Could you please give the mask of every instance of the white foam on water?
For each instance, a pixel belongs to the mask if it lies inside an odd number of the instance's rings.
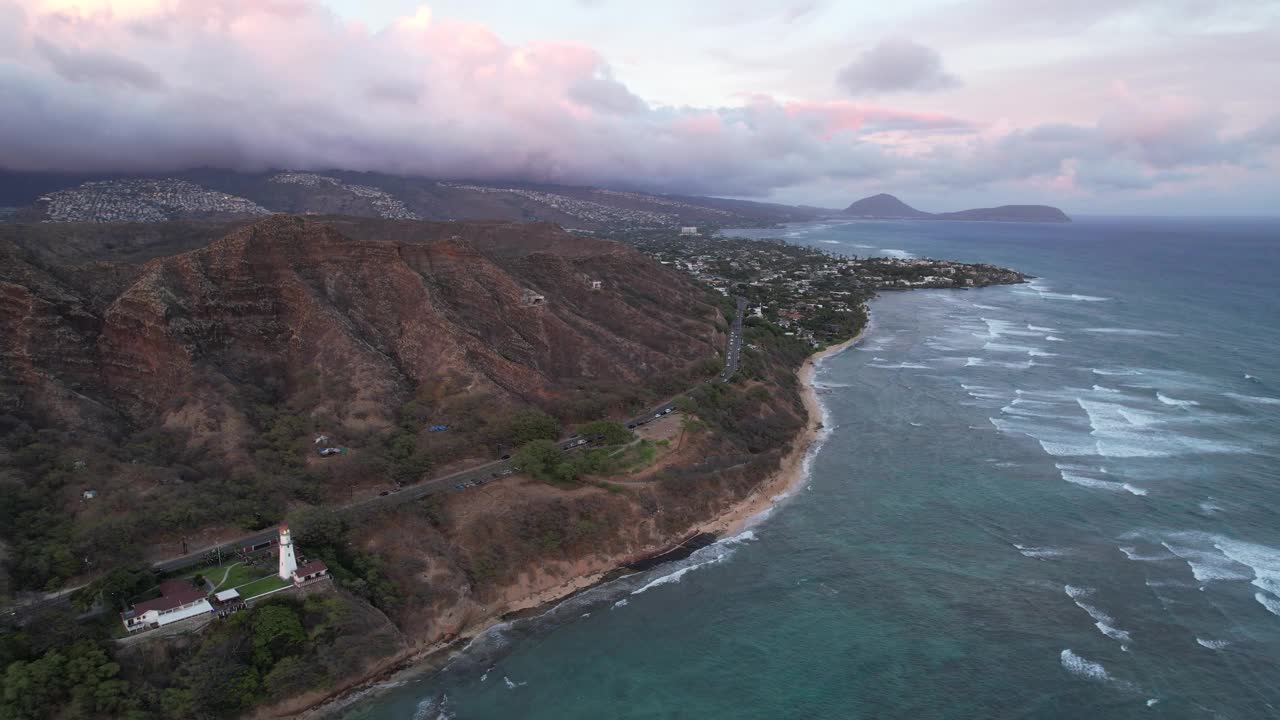
[[[1161,416],[1120,404],[1077,398],[1076,403],[1086,412],[1091,428],[1090,434],[1096,439],[1098,454],[1113,458],[1154,458],[1193,454],[1217,454],[1250,453],[1249,449],[1235,444],[1199,438],[1175,432],[1161,426],[1165,421]]]
[[[885,256],[900,259],[910,259],[915,257],[913,254],[904,250],[891,248],[883,248],[879,250]]]
[[[1088,660],[1076,654],[1071,649],[1063,649],[1060,654],[1060,661],[1063,668],[1072,675],[1083,679],[1100,682],[1108,682],[1113,680],[1103,665]]]
[[[1129,328],[1100,327],[1096,328],[1085,328],[1084,332],[1098,334],[1143,337],[1176,337],[1176,334],[1167,332],[1143,329]]]
[[[1197,406],[1201,403],[1189,400],[1180,400],[1166,396],[1159,392],[1157,392],[1156,397],[1163,404],[1172,406],[1183,407]]]
[[[1052,335],[1047,335],[1043,338],[1047,341],[1058,342],[1066,342],[1063,338]]]
[[[1241,541],[1219,536],[1213,536],[1213,546],[1230,560],[1250,568],[1253,574],[1252,584],[1257,587],[1273,595],[1280,596],[1280,549],[1259,544]]]
[[[1152,707],[1157,704],[1159,700],[1155,698],[1151,698],[1146,701],[1146,707]]]
[[[1280,617],[1280,600],[1270,597],[1263,593],[1257,592],[1255,596],[1256,601],[1263,605],[1268,611]]]
[[[1047,333],[1059,332],[1056,329],[1047,327],[1038,326],[1027,324],[1027,329],[1034,332],[1039,333],[1049,332]]]
[[[1059,470],[1061,478],[1067,482],[1086,487],[1105,490],[1112,492],[1126,492],[1138,496],[1144,496],[1148,494],[1147,490],[1132,485],[1128,483],[1105,480],[1092,476],[1091,473],[1108,474],[1104,468],[1095,469],[1077,465],[1060,464],[1054,466]]]
[[[933,369],[928,365],[917,363],[903,362],[893,364],[888,364],[868,363],[868,366],[883,369]]]
[[[614,603],[610,609],[614,609],[624,607],[629,604],[627,598],[622,598]]]
[[[734,546],[757,539],[753,530],[745,530],[739,534],[719,540],[694,552],[684,561],[679,561],[685,564],[674,571],[656,578],[630,593],[633,597],[660,586],[680,582],[685,575],[696,569],[720,563],[733,556]]]
[[[1267,397],[1246,395],[1228,392],[1223,395],[1237,401],[1256,404],[1273,405],[1280,405],[1280,398]]]
[[[1123,391],[1121,390],[1105,387],[1096,384],[1092,386],[1092,390],[1096,392],[1107,393],[1123,393]]]
[[[1232,643],[1227,640],[1204,639],[1197,637],[1196,642],[1203,647],[1213,650],[1219,650],[1228,646]]]
[[[423,699],[416,705],[413,720],[451,720],[455,716],[447,709],[447,695],[438,698],[434,697],[428,697]],[[437,705],[437,699],[440,701]]]
[[[1140,562],[1162,562],[1177,559],[1177,556],[1171,555],[1144,555],[1139,552],[1136,547],[1130,546],[1118,546],[1118,548],[1129,560]]]
[[[1184,543],[1177,542],[1161,541],[1163,546],[1188,564],[1196,580],[1202,583],[1218,581],[1252,581],[1254,576],[1250,568],[1229,558],[1210,544],[1206,547],[1199,533],[1181,534]]]
[[[1223,512],[1223,508],[1209,501],[1202,501],[1199,505],[1200,510],[1205,513],[1208,514]]]
[[[1019,289],[1014,291],[1015,294],[1024,295],[1033,295],[1045,300],[1062,300],[1082,302],[1103,302],[1111,299],[1106,297],[1070,293],[1072,294],[1054,292],[1046,285],[1036,279],[1023,285],[1029,292]]]
[[[1039,337],[1040,333],[1023,329],[1013,322],[1006,320],[983,317],[979,318],[987,326],[987,332],[985,336],[974,334],[978,337],[986,337],[990,339],[1013,336],[1014,337]]]
[[[526,685],[527,681],[516,683],[511,680],[506,676],[504,674],[503,679],[507,689],[512,690],[518,687]]]
[[[1071,554],[1069,550],[1047,547],[1024,546],[1013,542],[1013,545],[1023,556],[1042,560],[1067,556]]]
[[[1057,357],[1059,354],[1036,349],[1028,349],[1028,355],[1032,357]]]
[[[983,304],[975,303],[971,306],[978,309],[989,310],[999,310],[1002,308]]]
[[[819,242],[826,244],[838,245],[841,244],[839,241],[829,240],[820,240]]]
[[[984,345],[983,349],[992,352],[1000,352],[1023,353],[1029,354],[1036,350],[1034,348],[1026,346],[989,341]]]
[[[966,367],[1000,367],[1010,369],[1027,369],[1033,366],[1035,363],[1029,360],[1024,362],[1011,362],[991,361],[975,357],[967,357],[965,364]]]
[[[1126,368],[1122,368],[1118,369],[1112,368],[1090,368],[1092,373],[1103,376],[1136,376],[1144,374],[1136,369]]]
[[[1064,585],[1064,590],[1077,606],[1086,612],[1094,622],[1096,628],[1104,635],[1123,644],[1131,642],[1131,637],[1129,633],[1116,627],[1114,618],[1096,607],[1083,601],[1095,592],[1094,588]]]

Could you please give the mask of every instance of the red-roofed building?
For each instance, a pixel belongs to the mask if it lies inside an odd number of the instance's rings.
[[[173,579],[162,582],[159,586],[161,597],[135,604],[128,610],[121,614],[122,621],[129,633],[161,626],[184,619],[213,611],[204,591],[195,587],[192,583],[184,579]]]
[[[321,561],[316,560],[309,562],[295,570],[292,574],[292,579],[295,586],[300,586],[320,579],[326,577],[328,573],[327,566]]]

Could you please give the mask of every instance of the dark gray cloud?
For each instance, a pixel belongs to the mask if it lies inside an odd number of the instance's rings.
[[[164,85],[162,77],[142,64],[125,57],[103,50],[82,50],[62,48],[38,38],[35,43],[36,51],[46,59],[56,72],[64,78],[73,82],[96,83],[118,83],[146,90],[158,89]]]
[[[858,58],[840,70],[837,76],[837,84],[849,94],[858,95],[910,91],[934,91],[959,86],[959,80],[945,71],[941,56],[937,51],[907,39],[887,39],[860,54]]]

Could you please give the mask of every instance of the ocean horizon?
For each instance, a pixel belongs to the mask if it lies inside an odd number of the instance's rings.
[[[441,670],[377,689],[339,712],[342,718],[709,718],[1270,717],[1280,713],[1275,657],[1280,655],[1280,365],[1273,349],[1280,345],[1280,219],[1083,218],[1065,225],[896,221],[821,222],[730,234],[780,238],[842,254],[934,258],[1005,265],[1037,277],[1028,284],[975,290],[886,292],[872,303],[872,323],[861,342],[820,362],[815,377],[826,430],[808,457],[805,482],[749,528],[680,560],[591,589],[534,617],[494,626]]]

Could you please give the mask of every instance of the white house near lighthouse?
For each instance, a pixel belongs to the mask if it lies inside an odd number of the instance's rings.
[[[278,577],[283,580],[292,581],[294,573],[298,568],[295,551],[287,524],[281,524],[279,532],[279,562]]]

